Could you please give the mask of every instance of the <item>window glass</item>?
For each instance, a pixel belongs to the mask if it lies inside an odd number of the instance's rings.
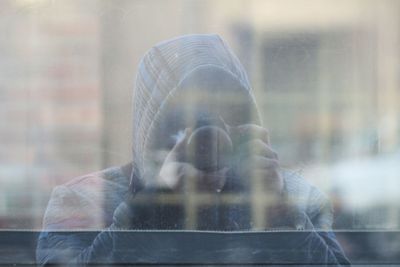
[[[371,236],[352,237],[348,232],[397,232],[400,228],[400,118],[399,93],[400,69],[400,3],[394,0],[370,1],[270,1],[212,0],[132,1],[7,0],[0,3],[0,232],[6,235],[27,231],[26,239],[16,239],[16,246],[30,244],[28,257],[42,262],[53,257],[42,253],[44,247],[54,248],[41,233],[48,231],[66,231],[65,236],[56,236],[70,249],[68,232],[84,230],[101,232],[115,225],[116,211],[128,200],[131,216],[129,226],[111,229],[239,232],[297,231],[298,221],[308,230],[337,233],[332,239],[350,260],[357,260],[362,250],[369,248],[376,259],[388,255],[372,246]],[[400,239],[382,234],[379,243],[392,249]],[[6,263],[18,263],[18,257],[11,257]]]

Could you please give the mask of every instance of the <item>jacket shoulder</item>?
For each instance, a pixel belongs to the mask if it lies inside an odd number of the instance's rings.
[[[125,176],[120,166],[115,166],[117,167],[112,167],[102,170],[81,176],[74,178],[68,182],[63,185],[73,190],[78,190],[82,189],[87,186],[95,186],[100,184],[105,185],[103,184],[112,185],[117,187],[121,186],[126,187],[128,186],[129,177]]]
[[[43,224],[44,229],[51,229],[55,230],[68,229],[99,229],[103,228],[109,224],[112,218],[113,211],[116,207],[123,199],[128,190],[128,178],[125,176],[120,167],[114,167],[77,177],[66,183],[58,186],[53,189],[44,217]]]
[[[283,177],[285,182],[285,190],[287,193],[290,204],[294,206],[301,211],[307,214],[310,219],[314,224],[314,227],[320,229],[326,229],[331,228],[333,220],[333,212],[331,203],[327,195],[311,184],[299,174],[295,172],[287,171],[283,173]]]

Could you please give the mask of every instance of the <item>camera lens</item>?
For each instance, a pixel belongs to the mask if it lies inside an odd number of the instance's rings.
[[[188,139],[187,147],[189,151],[187,151],[189,160],[197,169],[208,172],[211,172],[219,170],[230,165],[230,160],[229,160],[233,150],[233,146],[232,141],[228,134],[221,128],[214,126],[204,126],[195,130]]]

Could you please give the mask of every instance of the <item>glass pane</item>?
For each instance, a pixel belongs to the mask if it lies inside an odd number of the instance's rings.
[[[282,264],[287,260],[292,264],[335,264],[347,262],[347,257],[353,264],[399,262],[400,198],[399,160],[400,128],[399,112],[400,4],[395,0],[352,1],[174,0],[169,1],[43,0],[6,0],[0,2],[0,214],[0,264],[23,263],[116,263],[117,254],[122,263],[132,263],[142,254],[145,263],[167,263]],[[316,254],[305,256],[311,247],[311,241],[319,243]],[[132,241],[151,240],[142,246],[126,246]],[[155,258],[144,253],[144,248],[159,250]],[[172,252],[171,257],[160,245],[163,241]],[[201,251],[192,260],[187,256],[195,251]],[[267,250],[278,254],[265,255]],[[122,251],[131,251],[129,258]]]

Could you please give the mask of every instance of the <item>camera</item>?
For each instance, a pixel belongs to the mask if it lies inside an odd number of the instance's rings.
[[[207,172],[214,172],[231,166],[231,160],[233,152],[233,143],[228,133],[223,129],[217,126],[203,126],[194,130],[187,140],[187,160],[194,165],[193,166],[202,171]]]
[[[189,136],[186,147],[186,161],[192,164],[196,168],[205,172],[210,173],[227,168],[229,169],[233,167],[237,164],[237,160],[241,150],[246,149],[240,144],[245,143],[248,138],[241,136],[233,130],[233,127],[228,126],[221,118],[216,122],[203,124],[199,127],[195,128],[190,136]]]

